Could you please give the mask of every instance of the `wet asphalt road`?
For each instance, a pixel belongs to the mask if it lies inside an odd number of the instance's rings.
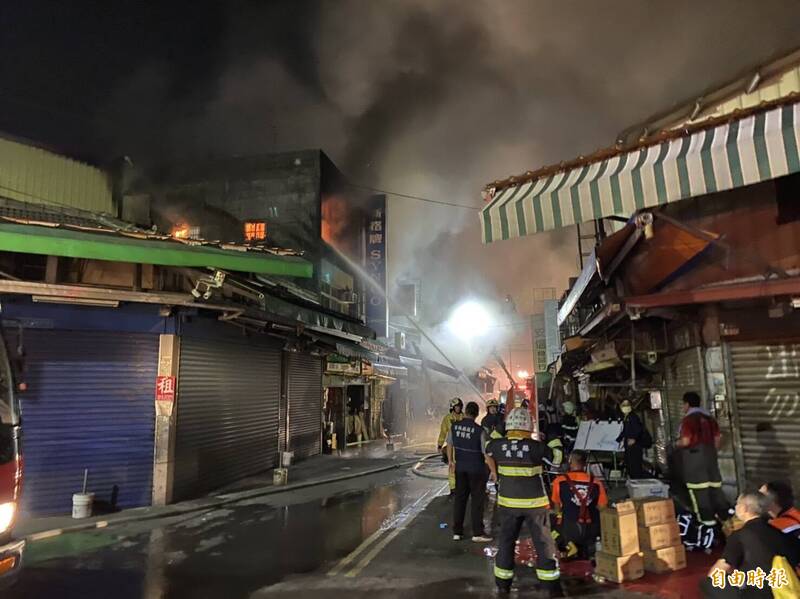
[[[464,541],[454,543],[449,525],[453,504],[446,496],[446,481],[414,476],[408,469],[392,471],[248,500],[210,511],[63,535],[30,544],[20,584],[2,594],[3,599],[41,598],[120,599],[286,599],[290,598],[363,599],[424,599],[492,597],[493,593],[493,560],[484,554],[486,546]],[[645,596],[583,579],[562,580],[569,596],[631,599]],[[540,598],[532,568],[518,566],[514,597]]]
[[[26,559],[26,566],[19,584],[2,596],[12,599],[34,597],[140,599],[228,598],[249,597],[257,590],[268,588],[290,576],[326,571],[384,526],[389,527],[423,496],[441,488],[441,482],[415,476],[406,471],[396,471],[248,501],[192,516],[117,526],[102,530],[68,534],[30,544]]]

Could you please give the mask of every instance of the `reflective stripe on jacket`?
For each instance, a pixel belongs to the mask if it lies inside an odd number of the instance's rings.
[[[492,457],[497,465],[499,484],[497,505],[504,508],[521,509],[546,508],[550,506],[542,474],[545,460],[554,461],[554,451],[544,443],[528,438],[516,438],[512,436],[491,441],[488,445],[486,451],[487,456]]]

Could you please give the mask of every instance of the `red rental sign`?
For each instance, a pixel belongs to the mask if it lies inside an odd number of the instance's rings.
[[[156,401],[174,402],[176,390],[176,377],[169,375],[158,375],[156,381]]]

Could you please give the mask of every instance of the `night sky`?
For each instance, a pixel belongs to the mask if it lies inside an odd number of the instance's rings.
[[[124,153],[143,171],[168,160],[320,147],[357,183],[478,207],[484,183],[610,145],[620,129],[800,43],[800,3],[793,0],[733,1],[615,2],[462,0],[226,2],[165,1],[49,2],[7,0],[0,9],[0,129],[102,165]],[[390,210],[390,275],[420,277],[427,301],[445,307],[469,293],[501,298],[510,292],[523,310],[534,286],[565,287],[577,264],[573,229],[482,247],[476,212],[392,198]]]

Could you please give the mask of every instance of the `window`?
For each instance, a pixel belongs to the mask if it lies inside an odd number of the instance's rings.
[[[247,221],[244,225],[244,237],[246,241],[257,241],[266,239],[266,223],[263,221]]]

